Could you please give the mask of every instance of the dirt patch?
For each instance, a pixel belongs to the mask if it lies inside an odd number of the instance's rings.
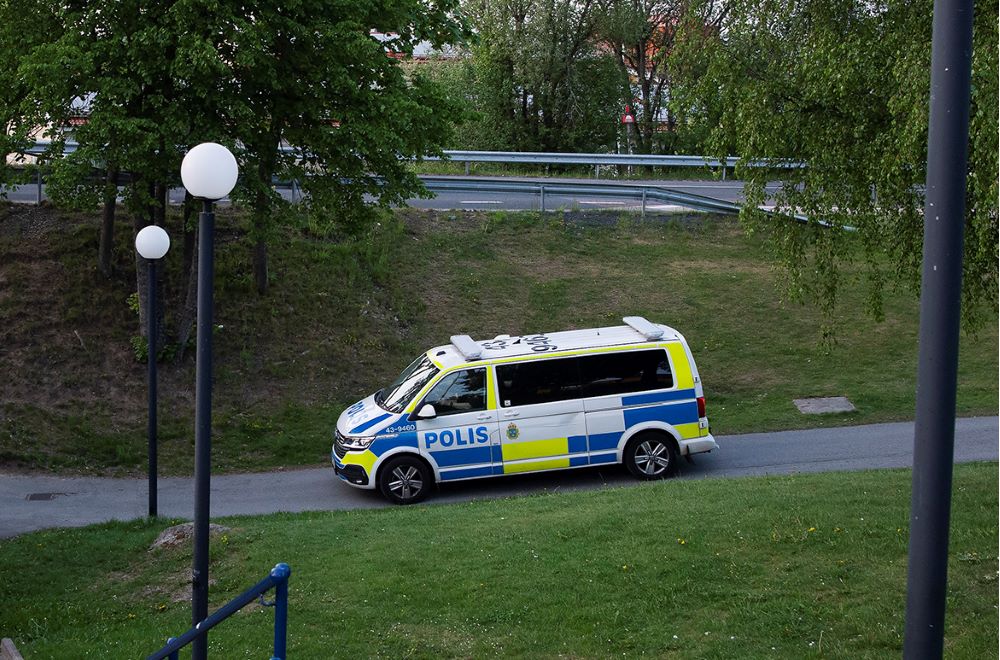
[[[174,548],[186,543],[194,537],[194,522],[189,522],[170,527],[161,532],[147,550],[151,551],[168,548]],[[216,535],[231,532],[231,528],[216,524],[209,524],[209,531],[210,535]]]

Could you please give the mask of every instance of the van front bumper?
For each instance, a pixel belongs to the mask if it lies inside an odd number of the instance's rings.
[[[350,464],[346,465],[341,465],[334,462],[335,474],[352,485],[365,486],[369,485],[369,477],[363,466]]]

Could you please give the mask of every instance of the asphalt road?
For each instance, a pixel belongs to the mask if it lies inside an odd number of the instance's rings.
[[[912,464],[913,423],[893,423],[873,425],[717,437],[720,448],[713,453],[696,456],[693,463],[681,462],[680,479],[717,478],[908,467]],[[0,473],[0,538],[52,527],[74,527],[115,519],[126,520],[145,516],[147,498],[146,479],[123,479],[18,475]],[[212,479],[211,512],[213,517],[286,511],[363,509],[390,506],[374,491],[360,491],[343,484],[334,474],[331,466],[317,468],[217,476]],[[626,486],[637,483],[619,467],[604,467],[445,484],[429,501],[437,504],[559,491],[575,491]],[[998,417],[962,418],[956,422],[955,462],[998,461]],[[159,482],[159,511],[162,516],[192,519],[194,510],[193,481],[189,478],[161,478]]]
[[[540,195],[524,193],[443,192],[431,199],[410,199],[407,204],[416,208],[444,210],[537,210],[540,206]],[[733,202],[742,201],[743,185],[741,181],[650,180],[646,181],[627,181],[631,184],[658,186],[681,192],[706,196],[725,201]],[[571,196],[547,194],[545,202],[547,209],[552,210],[561,208],[615,210],[641,210],[641,201],[628,198],[590,197],[586,195]],[[8,200],[19,203],[35,203],[37,196],[37,188],[33,183],[6,190]],[[570,184],[576,182],[620,182],[612,179],[519,178],[520,181]],[[650,202],[646,207],[648,213],[679,211],[682,207]],[[170,202],[177,205],[183,201],[184,191],[179,188],[170,191]],[[290,189],[281,189],[281,194],[288,200],[291,195]],[[778,186],[774,184],[767,188],[772,191]],[[47,200],[43,185],[42,198]]]

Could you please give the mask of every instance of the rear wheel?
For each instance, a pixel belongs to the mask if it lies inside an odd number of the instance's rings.
[[[623,462],[631,474],[640,479],[649,480],[663,479],[669,476],[675,471],[677,459],[677,452],[672,438],[663,433],[651,432],[644,432],[636,435],[626,446],[623,458]]]
[[[381,492],[387,499],[396,504],[413,504],[421,501],[427,497],[432,485],[432,473],[424,462],[417,458],[404,455],[390,459],[382,468],[379,473],[378,485]]]

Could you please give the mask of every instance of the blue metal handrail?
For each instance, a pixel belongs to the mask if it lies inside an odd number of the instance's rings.
[[[275,607],[275,619],[273,653],[271,660],[286,660],[287,630],[288,581],[291,571],[287,563],[279,563],[270,571],[269,575],[242,594],[233,599],[177,638],[170,638],[165,646],[147,657],[147,660],[177,660],[179,650],[198,638],[207,635],[208,631],[259,597],[262,605]],[[268,603],[263,600],[263,594],[273,588],[275,589],[275,601]]]

